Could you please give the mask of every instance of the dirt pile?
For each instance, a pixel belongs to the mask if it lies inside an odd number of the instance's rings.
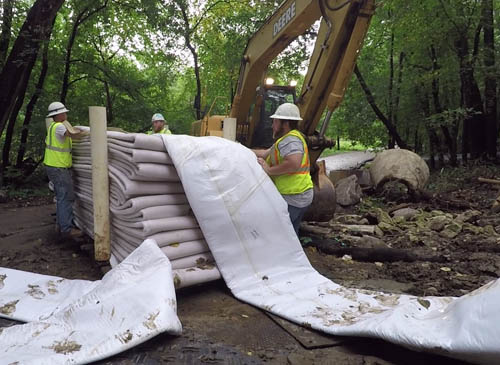
[[[408,294],[419,295],[460,296],[500,276],[500,217],[490,209],[499,192],[496,186],[479,182],[478,177],[494,178],[500,176],[500,169],[494,165],[469,168],[462,167],[434,173],[431,178],[427,195],[418,197],[409,195],[403,186],[390,185],[377,195],[364,194],[362,203],[342,213],[337,213],[334,219],[325,224],[315,223],[304,225],[302,232],[306,237],[301,239],[313,264],[322,274],[346,286],[389,291],[399,290]]]

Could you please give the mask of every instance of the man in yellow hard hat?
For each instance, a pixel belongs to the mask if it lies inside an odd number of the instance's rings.
[[[165,119],[162,114],[158,113],[155,113],[152,117],[152,130],[147,133],[148,134],[172,134],[165,122]]]
[[[71,174],[72,160],[72,138],[80,138],[82,132],[77,128],[73,128],[67,121],[67,113],[69,110],[61,102],[54,102],[49,105],[47,117],[53,119],[48,128],[46,139],[46,144],[44,160],[43,162],[49,179],[53,184],[56,197],[56,214],[58,227],[63,238],[69,238],[81,236],[81,231],[74,227],[73,220],[73,206],[74,198],[73,183]]]
[[[273,120],[272,129],[275,142],[268,150],[254,150],[259,162],[265,171],[271,178],[287,203],[289,215],[296,233],[298,233],[301,220],[313,200],[313,185],[310,173],[310,163],[308,147],[305,138],[300,131],[297,130],[299,120],[302,120],[299,109],[295,104],[289,103],[284,103],[278,107],[276,111],[271,117]]]

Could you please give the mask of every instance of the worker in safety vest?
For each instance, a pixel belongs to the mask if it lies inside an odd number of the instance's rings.
[[[77,237],[82,235],[81,231],[74,227],[73,220],[73,206],[74,198],[73,183],[71,174],[72,160],[72,138],[80,138],[81,134],[81,130],[73,127],[66,121],[68,109],[60,102],[54,102],[49,105],[47,118],[52,117],[53,120],[48,127],[44,160],[43,162],[49,179],[53,184],[56,197],[56,209],[57,225],[59,232],[63,238],[68,238]]]
[[[152,117],[152,130],[147,133],[148,134],[172,134],[168,127],[169,126],[165,124],[165,120],[162,114],[159,113],[155,113]]]
[[[303,134],[297,130],[298,122],[301,120],[299,108],[294,104],[290,103],[284,103],[278,107],[276,111],[270,118],[273,118],[272,129],[275,142],[268,150],[254,150],[259,162],[265,171],[271,178],[287,203],[290,218],[296,233],[298,234],[299,227],[303,216],[313,201],[313,185],[310,173],[310,164],[308,148]]]

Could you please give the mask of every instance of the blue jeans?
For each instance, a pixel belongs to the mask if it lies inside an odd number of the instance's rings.
[[[289,215],[295,231],[297,235],[298,237],[298,235],[300,224],[305,213],[308,210],[309,206],[303,207],[304,208],[299,208],[294,206],[288,205],[288,209]]]
[[[57,222],[60,228],[61,232],[69,232],[73,226],[73,208],[72,206],[75,199],[74,195],[72,178],[70,168],[60,168],[48,166],[45,166],[48,177],[53,184],[56,197],[56,212]]]

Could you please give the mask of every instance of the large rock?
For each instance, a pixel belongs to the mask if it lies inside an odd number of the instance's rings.
[[[336,197],[337,204],[344,206],[348,206],[358,204],[361,198],[362,191],[360,186],[356,175],[349,175],[351,176],[342,179],[335,185]]]
[[[406,185],[410,191],[416,191],[422,189],[429,179],[429,168],[423,159],[418,155],[408,150],[402,149],[390,149],[379,153],[371,165],[370,170],[371,179],[376,189],[380,189],[387,181],[397,181]]]
[[[394,218],[401,217],[405,220],[410,220],[414,217],[419,214],[419,211],[415,209],[407,207],[408,208],[405,208],[399,209],[393,212],[392,215]]]
[[[329,172],[328,176],[333,184],[337,184],[341,180],[353,175],[357,177],[359,185],[362,187],[371,187],[372,185],[369,169],[362,168],[364,169],[337,170],[333,170]]]

